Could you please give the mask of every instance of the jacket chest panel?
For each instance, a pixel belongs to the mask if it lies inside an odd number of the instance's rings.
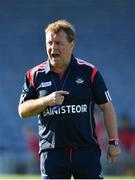
[[[48,95],[53,92],[56,91],[60,90],[64,90],[69,91],[70,95],[68,96],[73,99],[91,99],[92,97],[92,89],[89,76],[88,77],[85,73],[75,72],[71,72],[66,80],[62,79],[60,79],[57,77],[53,78],[50,76],[45,77],[44,80],[42,77],[42,81],[38,83],[37,91],[37,95],[38,97],[42,97]]]

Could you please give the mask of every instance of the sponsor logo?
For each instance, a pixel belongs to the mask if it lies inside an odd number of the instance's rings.
[[[52,85],[52,82],[50,81],[46,82],[41,83],[41,87],[48,87]]]
[[[55,110],[51,107],[46,108],[43,113],[44,118],[46,116],[50,116],[62,114],[73,114],[82,113],[86,113],[88,110],[88,108],[86,104],[81,104],[83,105],[69,105],[61,106],[57,109]]]

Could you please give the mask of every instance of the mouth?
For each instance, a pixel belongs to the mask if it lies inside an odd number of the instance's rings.
[[[60,57],[60,54],[54,53],[50,55],[53,57],[51,58],[56,58]]]

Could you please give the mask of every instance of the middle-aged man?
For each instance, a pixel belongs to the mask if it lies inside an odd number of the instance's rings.
[[[107,155],[109,162],[114,163],[120,153],[120,148],[119,148],[116,116],[108,89],[100,73],[95,66],[85,61],[75,57],[73,53],[76,41],[76,35],[74,27],[70,23],[65,20],[59,20],[50,24],[49,24],[45,30],[46,40],[46,47],[48,58],[45,62],[27,71],[18,109],[20,117],[24,118],[38,115],[39,119],[39,132],[40,140],[39,144],[40,148],[40,160],[41,174],[43,179],[68,179],[72,176],[76,179],[102,179],[103,177],[100,159],[101,153],[95,132],[94,108],[94,104],[97,104],[103,113],[104,121],[108,136],[108,144]]]

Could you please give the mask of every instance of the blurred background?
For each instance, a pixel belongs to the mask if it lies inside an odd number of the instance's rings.
[[[135,175],[135,95],[135,80],[134,76],[135,68],[135,0],[0,0],[0,111],[0,174],[39,174],[39,159],[37,154],[38,150],[38,133],[37,127],[38,121],[36,117],[27,119],[20,119],[18,115],[17,110],[25,73],[28,69],[44,61],[47,57],[45,49],[44,34],[44,30],[47,24],[59,19],[65,19],[71,22],[77,30],[77,44],[74,53],[75,56],[95,64],[102,74],[107,84],[111,94],[118,118],[119,134],[123,153],[115,165],[109,165],[106,160],[107,137],[104,129],[102,116],[96,108],[95,115],[97,123],[97,132],[100,144],[103,151],[102,156],[102,162],[105,175]]]

